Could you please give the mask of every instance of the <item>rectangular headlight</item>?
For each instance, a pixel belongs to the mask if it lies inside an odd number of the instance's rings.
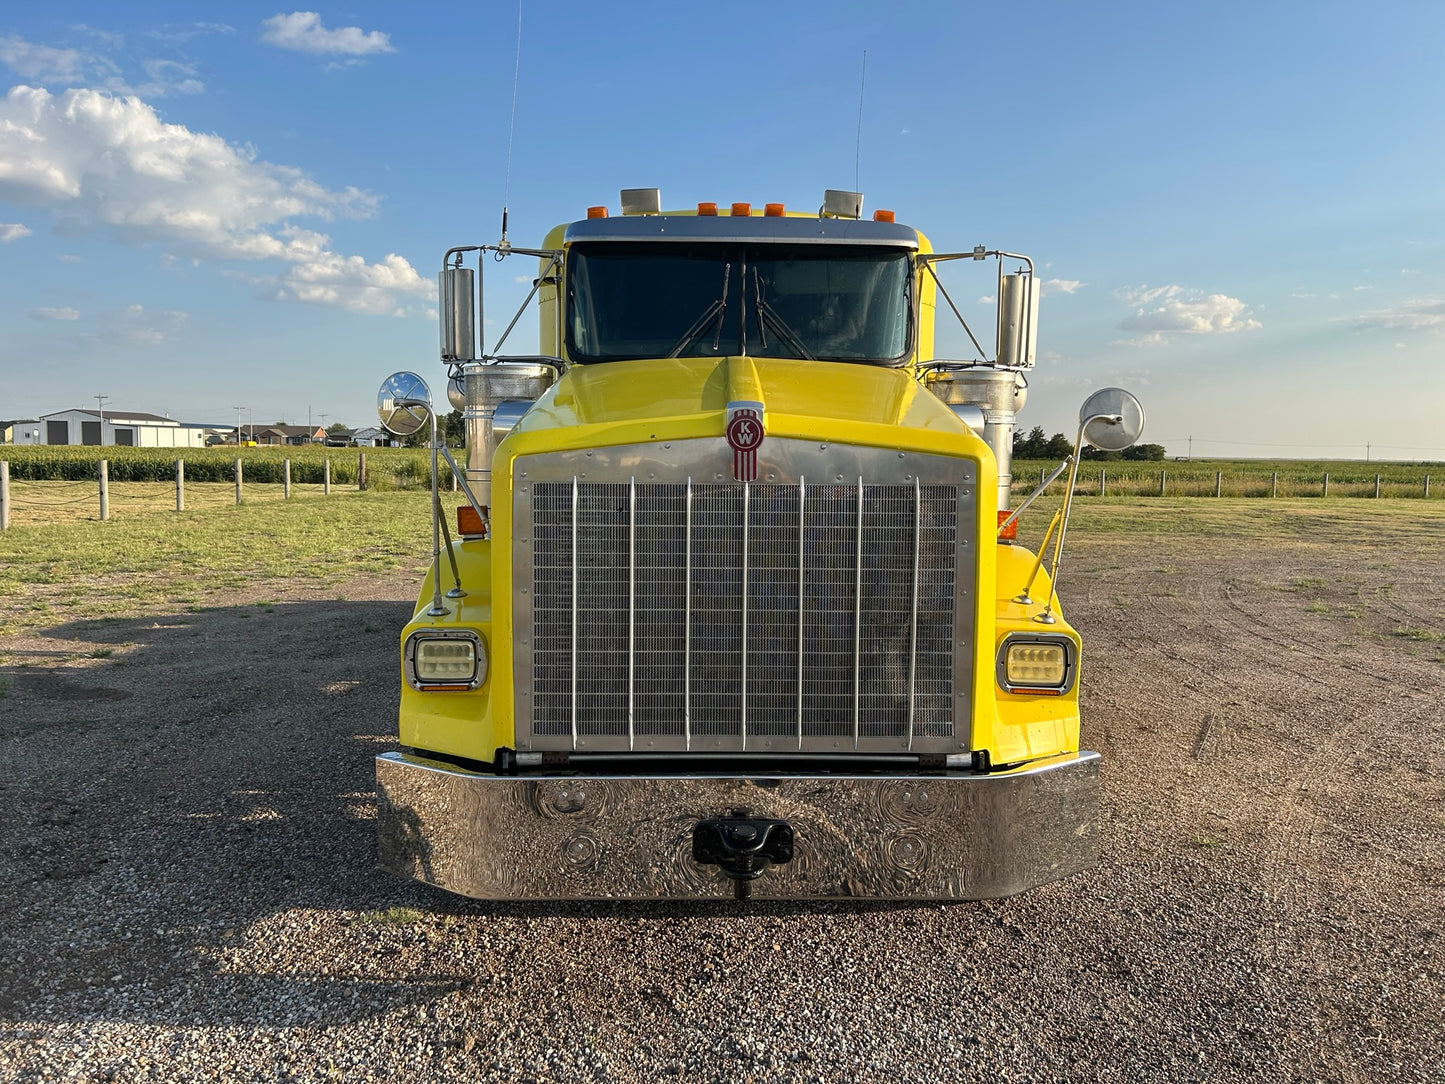
[[[417,633],[408,642],[406,655],[412,684],[417,687],[451,686],[473,688],[481,684],[486,675],[486,654],[477,637],[470,633],[443,635]]]
[[[1005,644],[1002,671],[1003,685],[1007,688],[1019,687],[1055,691],[1064,689],[1069,679],[1069,646],[1063,641],[1016,640]]]

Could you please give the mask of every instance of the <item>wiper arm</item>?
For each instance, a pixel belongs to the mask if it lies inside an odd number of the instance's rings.
[[[725,263],[721,296],[711,303],[664,357],[675,358],[707,327],[715,325],[715,332],[712,344],[713,352],[718,350],[726,313],[731,263]]]
[[[805,360],[816,360],[815,356],[810,352],[801,339],[763,298],[760,277],[755,267],[754,272],[754,302],[758,312],[760,345],[763,350],[767,349],[766,327],[771,326],[776,335]]]

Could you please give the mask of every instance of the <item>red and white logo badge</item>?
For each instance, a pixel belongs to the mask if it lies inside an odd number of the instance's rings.
[[[728,404],[728,418],[725,434],[729,446],[733,449],[734,477],[738,482],[750,482],[755,480],[757,475],[757,450],[765,436],[762,421],[763,403],[749,402],[735,402]]]

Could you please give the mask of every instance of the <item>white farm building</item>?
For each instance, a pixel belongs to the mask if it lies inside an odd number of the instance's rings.
[[[54,445],[116,445],[120,446],[206,448],[208,435],[214,432],[213,427],[181,422],[152,413],[124,411],[72,409],[44,415],[36,422],[25,423],[23,429],[17,425],[13,437],[15,444],[28,443]]]

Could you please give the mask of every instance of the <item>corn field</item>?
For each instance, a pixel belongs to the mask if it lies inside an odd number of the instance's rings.
[[[305,446],[254,448],[140,448],[117,446],[8,446],[0,447],[0,459],[9,461],[12,481],[88,481],[96,479],[100,459],[106,459],[112,482],[174,482],[176,459],[183,459],[186,482],[232,482],[237,458],[241,459],[244,478],[248,483],[277,484],[283,482],[284,462],[290,460],[293,484],[321,484],[326,460],[330,460],[332,485],[356,485],[361,454],[365,454],[370,488],[409,488],[430,482],[430,453],[423,449],[348,449]]]
[[[1076,484],[1078,496],[1103,494],[1108,496],[1237,497],[1376,497],[1385,498],[1416,498],[1445,499],[1445,463],[1380,463],[1341,461],[1196,460],[1181,462],[1082,461]],[[1014,460],[1012,492],[1022,497],[1031,491],[1059,465],[1057,461]]]

